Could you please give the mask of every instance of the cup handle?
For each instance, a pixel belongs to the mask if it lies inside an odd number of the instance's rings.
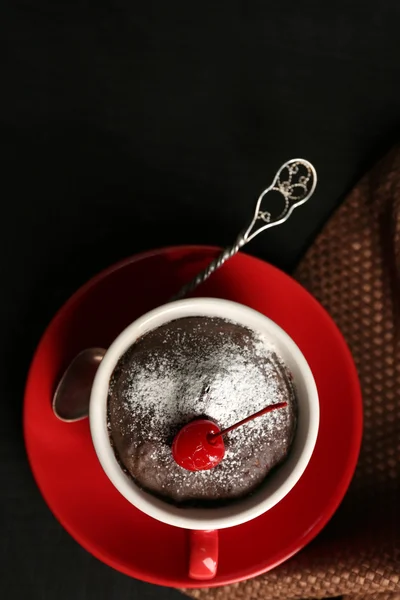
[[[218,558],[218,530],[192,530],[190,533],[190,546],[189,569],[189,577],[198,580],[208,580],[214,578],[217,572]]]

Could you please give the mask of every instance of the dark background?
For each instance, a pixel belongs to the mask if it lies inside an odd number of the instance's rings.
[[[282,162],[301,155],[314,163],[320,179],[317,194],[283,227],[260,236],[247,250],[290,271],[333,210],[362,172],[397,139],[400,120],[400,4],[395,0],[384,2],[305,2],[231,1],[201,2],[124,1],[101,3],[3,0],[0,6],[1,294],[1,392],[0,479],[1,485],[0,598],[17,598],[74,600],[178,598],[181,594],[133,581],[95,560],[72,540],[47,509],[31,477],[24,450],[21,428],[23,387],[29,362],[44,327],[67,297],[92,275],[116,260],[142,250],[167,244],[198,243],[227,244],[243,226],[256,198]]]

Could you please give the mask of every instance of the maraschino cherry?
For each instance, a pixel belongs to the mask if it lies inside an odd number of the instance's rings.
[[[195,471],[211,469],[219,464],[223,458],[225,453],[225,446],[222,437],[216,438],[215,443],[210,436],[220,432],[219,428],[214,422],[204,419],[199,419],[190,422],[181,429],[175,437],[172,446],[172,453],[175,461],[182,467],[190,471]]]
[[[233,430],[249,421],[262,416],[270,412],[287,406],[287,402],[281,402],[270,405],[221,431],[219,427],[212,421],[205,419],[199,419],[192,421],[187,424],[178,432],[173,441],[172,448],[173,457],[177,464],[190,471],[208,470],[215,467],[223,460],[225,453],[225,445],[223,440],[223,436]]]

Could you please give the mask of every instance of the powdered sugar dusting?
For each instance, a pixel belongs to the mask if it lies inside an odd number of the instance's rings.
[[[295,396],[290,377],[276,351],[264,337],[240,326],[221,319],[212,319],[202,317],[175,321],[147,335],[126,354],[119,371],[117,367],[110,384],[110,417],[113,436],[120,458],[139,484],[153,492],[167,496],[177,502],[198,499],[234,498],[250,491],[262,481],[269,470],[284,458],[291,443],[295,424]],[[223,429],[268,405],[283,401],[289,402],[288,408],[276,410],[245,425],[225,436],[226,456],[219,466],[208,471],[192,473],[178,466],[173,460],[170,446],[173,437],[182,425],[197,417],[211,418]]]

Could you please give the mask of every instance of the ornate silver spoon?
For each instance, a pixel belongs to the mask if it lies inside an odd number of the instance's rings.
[[[271,185],[262,192],[257,201],[253,217],[248,227],[239,234],[233,245],[227,248],[190,282],[184,285],[171,301],[181,299],[206,280],[229,259],[237,253],[240,249],[263,231],[284,223],[290,216],[295,208],[305,203],[313,195],[317,182],[317,176],[313,165],[304,159],[292,159],[281,166]],[[72,422],[82,419],[88,416],[90,393],[95,374],[106,350],[99,348],[88,348],[76,356],[64,373],[54,394],[52,406],[56,416],[63,421]],[[274,216],[263,206],[265,198],[271,191],[281,193],[283,204],[282,210],[278,215]]]

